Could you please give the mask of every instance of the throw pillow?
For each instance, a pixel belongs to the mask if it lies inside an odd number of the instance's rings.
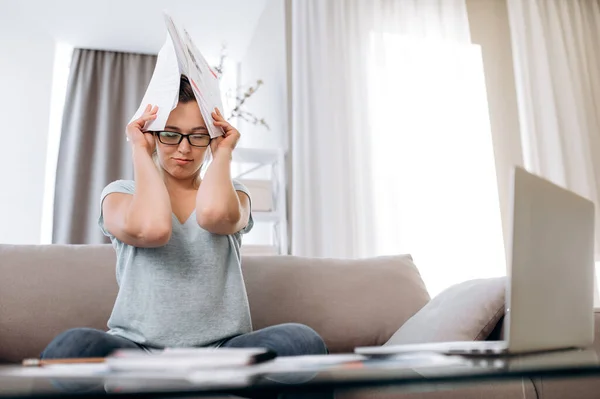
[[[438,295],[401,326],[385,345],[415,344],[420,343],[485,340],[490,334],[504,315],[505,305],[506,277],[471,280],[450,287]]]

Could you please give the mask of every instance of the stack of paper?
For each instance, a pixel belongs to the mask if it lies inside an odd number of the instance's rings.
[[[170,112],[177,106],[179,90],[180,75],[186,75],[190,82],[198,105],[211,137],[222,136],[223,130],[214,126],[211,114],[217,107],[223,115],[223,108],[218,77],[202,55],[183,26],[177,24],[171,16],[164,12],[164,16],[168,34],[166,41],[158,55],[156,66],[146,92],[138,109],[130,121],[140,118],[148,104],[157,105],[158,109],[157,118],[147,123],[143,130],[163,131]]]
[[[275,358],[275,353],[261,348],[194,348],[190,349],[167,349],[150,353],[138,350],[118,350],[108,357],[105,362],[111,371],[155,371],[159,370],[170,371],[185,371],[201,369],[217,369],[242,367],[262,363]]]

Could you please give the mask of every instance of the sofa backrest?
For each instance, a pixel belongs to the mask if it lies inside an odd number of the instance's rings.
[[[355,260],[313,259],[290,256],[245,256],[242,263],[254,329],[287,322],[299,322],[310,326],[320,333],[333,353],[352,351],[355,346],[383,344],[409,318],[425,305],[430,299],[417,269],[408,255]],[[0,245],[0,362],[17,362],[28,357],[36,357],[55,336],[66,329],[77,327],[89,327],[105,330],[118,290],[115,277],[115,254],[111,245]]]

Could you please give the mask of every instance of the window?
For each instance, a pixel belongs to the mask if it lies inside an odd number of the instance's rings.
[[[46,158],[45,181],[42,215],[42,219],[40,244],[50,244],[52,241],[53,217],[56,170],[59,151],[63,111],[64,106],[73,47],[65,43],[57,42],[55,49],[55,53],[50,108],[50,116]]]
[[[412,38],[389,34],[374,35],[371,42],[372,53],[369,58],[370,96],[372,124],[370,131],[374,207],[378,254],[411,253],[432,296],[451,285],[470,279],[506,275],[506,265],[493,150],[482,61],[479,46]]]

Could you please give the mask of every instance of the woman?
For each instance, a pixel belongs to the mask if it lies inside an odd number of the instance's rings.
[[[250,231],[253,225],[249,192],[243,185],[231,179],[231,159],[240,135],[217,111],[212,113],[214,125],[223,129],[225,135],[211,140],[188,79],[183,75],[181,79],[178,105],[170,114],[163,132],[143,132],[144,125],[157,117],[157,107],[147,106],[142,116],[127,126],[127,136],[132,148],[135,181],[120,180],[111,183],[102,191],[99,224],[104,234],[110,237],[117,254],[117,279],[119,291],[108,325],[109,332],[86,328],[68,330],[55,338],[42,353],[43,358],[103,357],[120,348],[159,349],[169,347],[263,347],[274,351],[280,356],[328,353],[324,342],[315,331],[301,324],[285,324],[252,332],[248,301],[240,266],[241,235]],[[202,180],[199,174],[209,146],[213,159]]]

